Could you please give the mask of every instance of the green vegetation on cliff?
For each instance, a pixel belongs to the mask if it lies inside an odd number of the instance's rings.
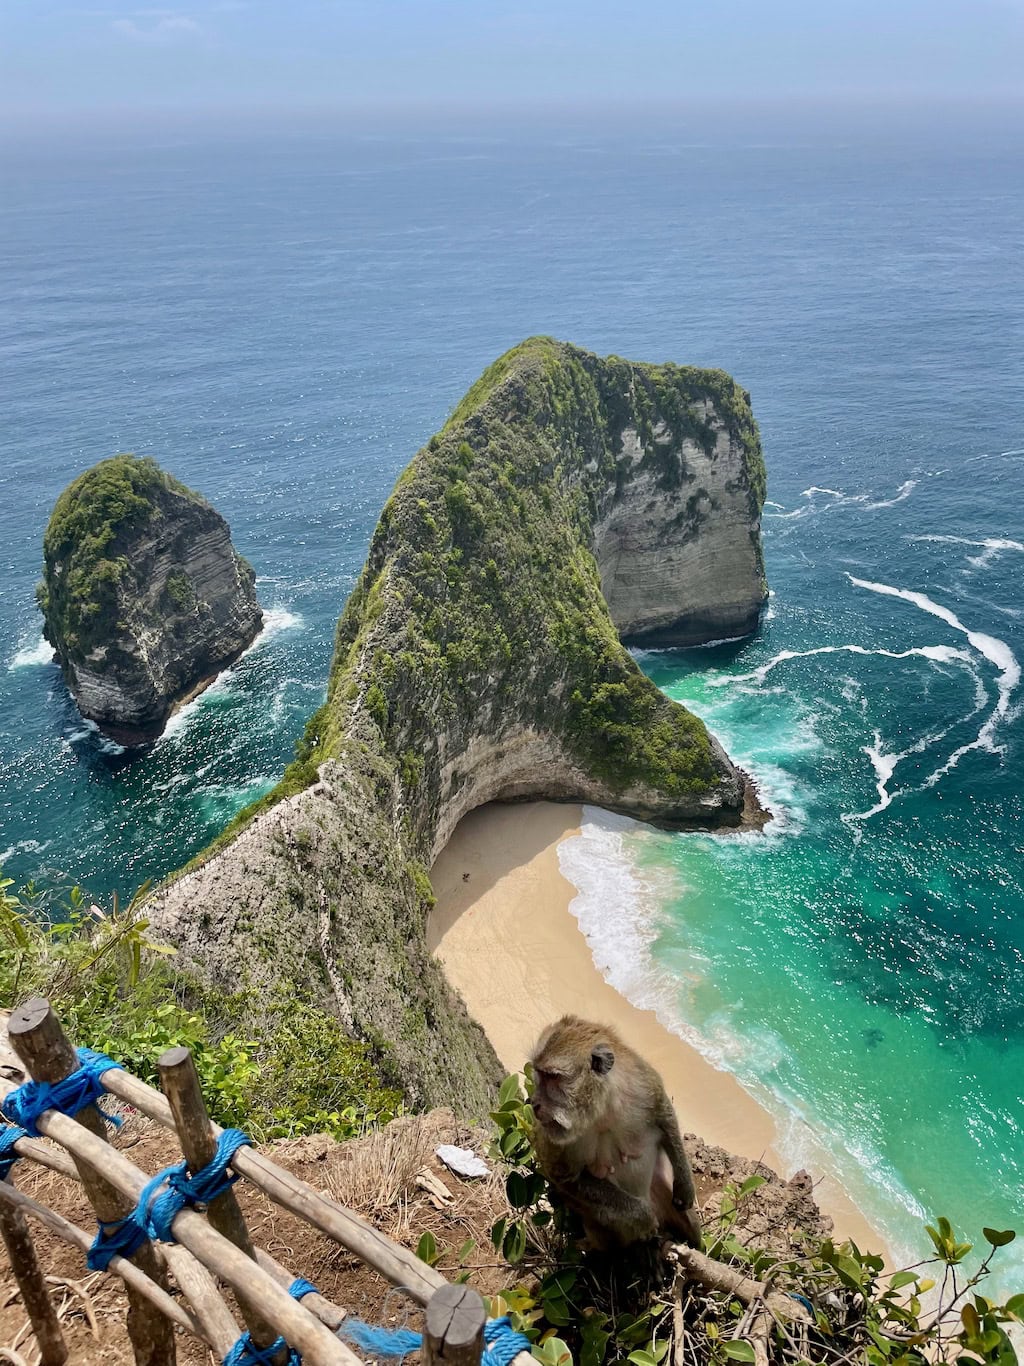
[[[722,773],[703,723],[661,695],[623,648],[604,601],[596,562],[589,546],[595,522],[630,474],[621,458],[623,430],[633,423],[665,490],[675,490],[683,479],[685,441],[711,449],[722,424],[743,444],[754,519],[764,498],[764,462],[747,395],[724,372],[606,360],[547,338],[532,338],[501,357],[474,384],[444,427],[407,467],[383,511],[362,575],[339,623],[326,703],[309,722],[294,764],[257,810],[314,782],[319,764],[340,754],[351,714],[361,708],[371,717],[410,794],[438,802],[437,768],[424,761],[440,726],[471,729],[485,693],[491,715],[556,733],[579,766],[607,783],[615,795],[642,783],[682,802],[716,790]],[[669,437],[655,441],[657,424],[667,424]]]
[[[36,994],[48,997],[73,1039],[106,1053],[151,1084],[159,1085],[154,1062],[164,1050],[181,1044],[192,1049],[214,1119],[224,1125],[242,1125],[257,1141],[323,1131],[345,1139],[369,1122],[388,1118],[402,1103],[388,1051],[349,1038],[336,1019],[283,993],[259,1018],[246,1012],[241,998],[213,991],[175,965],[173,951],[151,939],[138,900],[101,912],[78,886],[56,891],[31,885],[12,895],[12,882],[0,876],[0,1002],[13,1006]]]
[[[764,470],[747,396],[722,372],[604,359],[563,343],[537,337],[516,348],[489,369],[402,474],[380,517],[363,571],[339,621],[325,704],[312,716],[282,781],[154,897],[153,919],[191,970],[227,991],[245,990],[255,1013],[283,991],[336,1015],[358,1039],[390,1042],[407,1101],[416,1106],[443,1103],[479,1116],[498,1073],[497,1061],[426,947],[430,864],[462,814],[484,801],[538,797],[590,802],[678,827],[739,823],[743,806],[743,781],[700,721],[660,692],[621,643],[632,622],[659,613],[678,621],[691,600],[714,607],[729,560],[739,560],[738,612],[751,630],[764,595],[758,533]],[[629,527],[657,527],[647,566],[671,544],[698,583],[655,573],[653,599],[619,598],[618,625],[604,596],[602,574],[630,569]],[[704,536],[714,539],[717,573],[694,548]],[[610,565],[597,558],[614,541]]]
[[[130,566],[119,544],[155,514],[161,491],[171,491],[205,507],[205,500],[165,472],[150,458],[120,453],[93,466],[63,490],[54,507],[44,537],[44,574],[36,595],[45,619],[47,639],[76,659],[84,659],[94,642],[109,632],[117,609],[116,587]]]

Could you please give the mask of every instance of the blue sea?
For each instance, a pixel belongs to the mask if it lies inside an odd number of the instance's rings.
[[[4,382],[0,469],[0,850],[5,874],[123,893],[184,863],[241,807],[271,787],[324,689],[335,621],[359,571],[378,512],[399,472],[489,361],[526,336],[543,331],[605,353],[726,368],[751,392],[770,470],[764,541],[772,597],[756,638],[639,659],[662,688],[700,713],[755,779],[775,816],[764,837],[672,835],[591,819],[580,850],[617,861],[632,892],[612,897],[616,879],[595,880],[586,909],[612,978],[660,1011],[778,1115],[786,1158],[833,1174],[898,1248],[921,1247],[920,1222],[940,1212],[976,1239],[983,1225],[1024,1229],[1024,935],[1021,678],[1024,637],[1024,152],[1019,120],[860,120],[851,110],[835,117],[688,115],[391,128],[312,121],[274,128],[199,124],[52,131],[0,150],[0,352]],[[63,485],[93,462],[124,449],[152,455],[222,510],[255,571],[269,626],[238,664],[177,717],[150,753],[132,760],[82,724],[43,643],[33,596],[47,515]]]

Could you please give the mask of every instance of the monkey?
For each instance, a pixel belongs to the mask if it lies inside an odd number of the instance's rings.
[[[533,1141],[540,1169],[568,1206],[582,1217],[588,1246],[596,1250],[615,1250],[664,1232],[700,1249],[701,1237],[692,1172],[683,1146],[678,1122],[659,1074],[610,1028],[568,1014],[544,1030],[531,1055],[535,1087],[530,1101],[534,1118]]]

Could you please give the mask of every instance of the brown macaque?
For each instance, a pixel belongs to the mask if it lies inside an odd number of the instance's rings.
[[[535,1121],[533,1140],[540,1168],[568,1206],[581,1215],[589,1246],[609,1251],[663,1233],[699,1249],[701,1239],[692,1172],[684,1150],[678,1123],[659,1074],[608,1027],[567,1015],[543,1031],[530,1059],[536,1084],[531,1100]]]

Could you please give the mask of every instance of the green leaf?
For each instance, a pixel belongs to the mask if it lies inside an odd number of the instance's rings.
[[[744,1180],[738,1189],[741,1196],[748,1194],[766,1184],[766,1178],[758,1175],[752,1175]]]
[[[1007,1245],[1015,1239],[1016,1235],[1014,1230],[997,1231],[990,1228],[983,1228],[983,1234],[986,1239],[992,1246],[997,1248]]]
[[[433,1233],[428,1230],[420,1237],[416,1250],[416,1256],[429,1266],[433,1266],[439,1258],[439,1250]]]
[[[889,1286],[891,1290],[898,1290],[917,1281],[917,1276],[914,1272],[906,1271],[901,1271],[894,1274],[889,1281]]]
[[[526,1235],[525,1226],[518,1222],[514,1222],[507,1228],[502,1247],[502,1254],[509,1263],[516,1263],[522,1259],[526,1249]]]
[[[496,1251],[500,1250],[504,1238],[507,1222],[507,1217],[503,1217],[496,1221],[492,1227],[490,1236],[492,1245]]]
[[[646,1350],[637,1350],[632,1352],[628,1355],[627,1360],[637,1366],[657,1366],[657,1362],[652,1353]]]
[[[1007,1301],[1004,1306],[1005,1311],[1018,1320],[1024,1321],[1024,1293],[1012,1295]]]
[[[514,1099],[518,1100],[520,1096],[520,1080],[518,1074],[509,1074],[504,1080],[501,1085],[499,1092],[499,1107],[503,1105],[507,1102]]]
[[[732,1360],[742,1362],[751,1363],[755,1362],[755,1353],[753,1345],[743,1340],[735,1340],[723,1344],[723,1349],[725,1356]]]
[[[514,1171],[508,1174],[506,1181],[506,1195],[510,1204],[517,1209],[525,1208],[532,1203],[530,1190],[526,1179],[521,1173]]]

